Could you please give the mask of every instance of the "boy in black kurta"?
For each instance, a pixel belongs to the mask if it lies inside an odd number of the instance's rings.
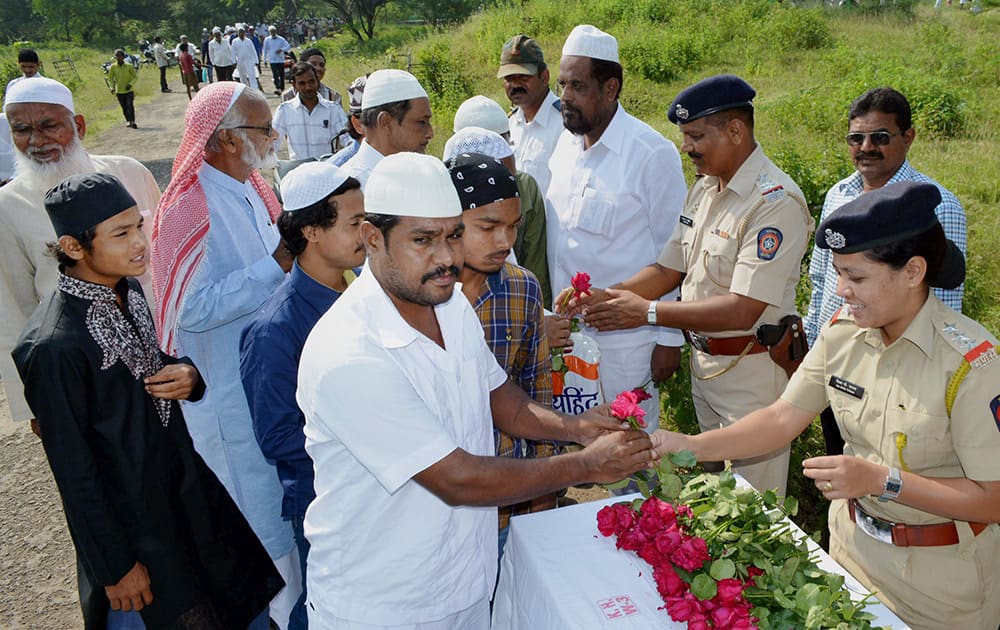
[[[198,400],[206,388],[191,361],[170,357],[159,350],[151,316],[136,279],[146,268],[146,240],[141,229],[142,218],[134,201],[114,176],[93,174],[68,178],[46,194],[46,209],[60,238],[55,252],[61,263],[57,290],[37,307],[13,353],[61,498],[77,553],[81,601],[87,629],[104,629],[109,610],[139,610],[147,628],[246,628],[284,584],[273,563],[225,489],[195,451],[176,399]]]

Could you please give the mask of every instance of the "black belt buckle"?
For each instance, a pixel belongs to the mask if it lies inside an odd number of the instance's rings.
[[[892,531],[896,524],[876,517],[869,514],[863,510],[858,502],[854,500],[855,522],[861,531],[873,538],[891,545],[894,544],[893,540]]]
[[[694,348],[703,353],[711,355],[709,344],[709,337],[690,331],[688,333],[689,342]]]

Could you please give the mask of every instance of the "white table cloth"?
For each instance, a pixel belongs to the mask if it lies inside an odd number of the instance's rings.
[[[686,624],[672,621],[665,610],[658,610],[663,604],[652,578],[652,568],[633,553],[616,549],[613,537],[605,538],[597,531],[596,514],[605,505],[640,498],[640,494],[606,499],[513,518],[503,558],[493,612],[493,630],[598,630],[604,628],[616,630],[686,628]],[[845,583],[858,600],[868,591],[810,539],[810,545],[820,557],[820,566],[826,570],[845,575]],[[909,628],[881,603],[874,601],[867,609],[877,617],[873,624],[899,630]]]

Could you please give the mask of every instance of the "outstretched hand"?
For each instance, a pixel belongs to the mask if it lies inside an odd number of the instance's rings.
[[[827,500],[848,499],[881,494],[887,474],[886,467],[858,457],[843,455],[814,457],[802,461],[804,476],[814,480],[814,484]]]
[[[573,297],[576,291],[573,287],[568,287],[561,292],[553,301],[553,305],[555,312],[570,318],[580,314],[586,312],[587,307],[604,301],[608,299],[607,292],[603,289],[592,287],[589,290],[589,294]]]
[[[692,450],[688,442],[691,436],[681,433],[659,429],[651,435],[651,442],[656,455],[657,460],[670,453],[688,450]]]
[[[574,441],[585,446],[593,442],[599,437],[609,433],[618,432],[629,428],[629,424],[618,418],[613,417],[610,413],[610,405],[603,404],[587,410],[575,418],[576,424]]]
[[[605,294],[605,300],[598,303],[588,303],[583,310],[585,323],[603,332],[636,328],[647,324],[647,312],[650,301],[630,291],[618,289],[606,289]]]
[[[606,434],[596,439],[581,452],[586,458],[586,465],[591,481],[599,483],[610,483],[618,481],[636,472],[653,466],[657,460],[649,437],[645,432],[630,429]]]

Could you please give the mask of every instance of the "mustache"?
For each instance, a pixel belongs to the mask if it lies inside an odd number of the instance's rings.
[[[514,87],[510,89],[510,93],[513,94],[517,94],[526,93],[526,89],[522,87]]]
[[[461,272],[456,265],[451,265],[449,266],[440,266],[433,271],[426,274],[421,278],[421,284],[427,282],[436,278],[451,275],[457,278]]]
[[[688,153],[689,158],[694,159],[699,159],[703,158],[703,154],[701,153],[692,151]]]
[[[859,151],[856,155],[856,159],[884,159],[884,157],[881,153],[877,151],[873,152],[861,152]]]

